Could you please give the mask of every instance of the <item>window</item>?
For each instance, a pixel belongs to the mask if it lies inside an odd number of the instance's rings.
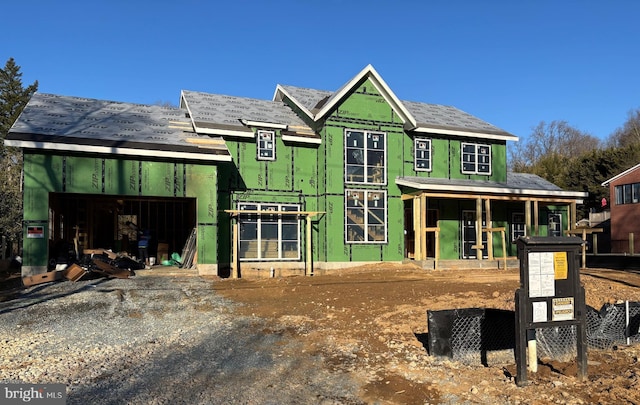
[[[431,139],[416,138],[414,141],[414,169],[417,171],[431,171]]]
[[[346,190],[345,231],[345,239],[347,243],[386,243],[386,192],[382,191],[356,190]]]
[[[239,256],[240,260],[300,260],[300,224],[296,212],[301,210],[298,205],[290,204],[239,203],[239,210],[250,211],[268,211],[260,214],[256,213],[240,214],[239,219]],[[275,213],[279,211],[284,212],[291,212],[291,215],[284,213]],[[268,210],[274,213],[269,215]]]
[[[548,216],[548,233],[547,231],[548,236],[562,236],[562,228],[561,215],[558,213],[549,213]]]
[[[345,130],[345,182],[349,183],[368,184],[386,184],[386,134],[381,132],[377,132],[353,130]]]
[[[259,130],[257,133],[257,156],[258,160],[275,160],[275,135],[274,131],[269,131]]]
[[[511,232],[511,241],[514,242],[520,237],[526,236],[526,229],[525,218],[524,213],[512,213]]]
[[[614,190],[615,194],[615,205],[640,203],[640,183],[633,183],[631,184],[627,184],[615,186]]]
[[[488,145],[465,143],[461,143],[462,150],[461,159],[462,173],[467,174],[491,174],[491,147]]]

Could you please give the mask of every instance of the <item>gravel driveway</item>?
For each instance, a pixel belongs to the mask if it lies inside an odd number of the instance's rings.
[[[211,282],[198,277],[138,276],[128,279],[96,279],[38,285],[24,290],[0,304],[0,333],[2,345],[0,356],[0,383],[61,383],[67,386],[67,404],[360,404],[357,384],[346,375],[327,372],[321,358],[303,352],[301,344],[270,329],[260,319],[234,315],[234,304],[221,298],[211,287]]]

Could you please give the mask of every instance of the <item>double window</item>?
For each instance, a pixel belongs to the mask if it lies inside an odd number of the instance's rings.
[[[275,160],[275,131],[257,130],[257,160]]]
[[[615,205],[626,204],[634,204],[640,202],[640,183],[633,183],[631,184],[627,184],[615,186],[614,190],[615,194]]]
[[[414,169],[417,171],[431,171],[431,140],[422,138],[414,138]]]
[[[386,243],[386,238],[387,209],[386,200],[386,192],[375,190],[346,190],[345,195],[346,199],[345,222],[346,243]]]
[[[239,215],[239,231],[240,235],[239,252],[239,260],[300,260],[300,223],[296,212],[300,211],[299,205],[287,204],[243,203],[238,206],[241,211],[249,211]]]
[[[488,145],[469,143],[462,143],[461,146],[462,151],[461,156],[462,173],[467,174],[482,174],[491,175],[491,147]]]
[[[345,182],[354,184],[386,184],[386,133],[361,130],[345,130]]]

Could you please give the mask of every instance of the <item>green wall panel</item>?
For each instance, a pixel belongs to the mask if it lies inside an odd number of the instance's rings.
[[[102,193],[102,165],[103,161],[102,158],[70,156],[66,158],[66,192],[73,193]]]
[[[317,157],[318,149],[315,147],[297,147],[293,149],[294,169],[293,177],[294,179],[294,190],[300,190],[303,194],[310,195],[316,195],[318,192],[318,178]]]
[[[105,194],[118,195],[136,196],[140,194],[139,185],[140,178],[139,173],[139,162],[135,160],[113,159],[105,159]]]
[[[217,263],[217,253],[218,249],[217,242],[217,227],[212,225],[199,225],[197,233],[197,255],[198,253],[197,260],[199,264],[213,264]]]
[[[25,153],[24,158],[24,178],[23,201],[23,216],[24,220],[37,220],[46,221],[48,217],[48,206],[49,192],[58,191],[62,190],[62,157],[51,155],[37,155]]]
[[[349,253],[348,248],[344,243],[344,196],[332,196],[325,197],[326,203],[325,228],[326,249],[327,261],[349,261]]]
[[[174,196],[175,187],[174,174],[174,164],[166,162],[141,162],[142,168],[141,186],[142,190],[142,195],[147,196]]]
[[[46,266],[48,261],[47,257],[48,253],[48,226],[47,222],[44,221],[40,222],[33,222],[29,223],[24,227],[23,234],[23,266]],[[27,238],[27,225],[36,226],[42,226],[44,229],[44,238]]]
[[[388,210],[387,217],[387,233],[388,243],[383,246],[383,256],[384,260],[395,261],[401,261],[404,257],[404,202],[399,198],[388,198],[387,201]]]
[[[218,217],[217,206],[217,195],[216,191],[217,185],[217,177],[216,166],[208,166],[202,165],[186,164],[186,189],[187,197],[197,197],[197,221],[199,224],[204,223],[208,224],[215,223]]]

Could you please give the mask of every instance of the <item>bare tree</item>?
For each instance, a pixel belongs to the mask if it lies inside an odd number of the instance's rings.
[[[610,146],[619,147],[623,147],[640,144],[640,109],[638,109],[627,112],[627,121],[610,136],[609,141]]]

